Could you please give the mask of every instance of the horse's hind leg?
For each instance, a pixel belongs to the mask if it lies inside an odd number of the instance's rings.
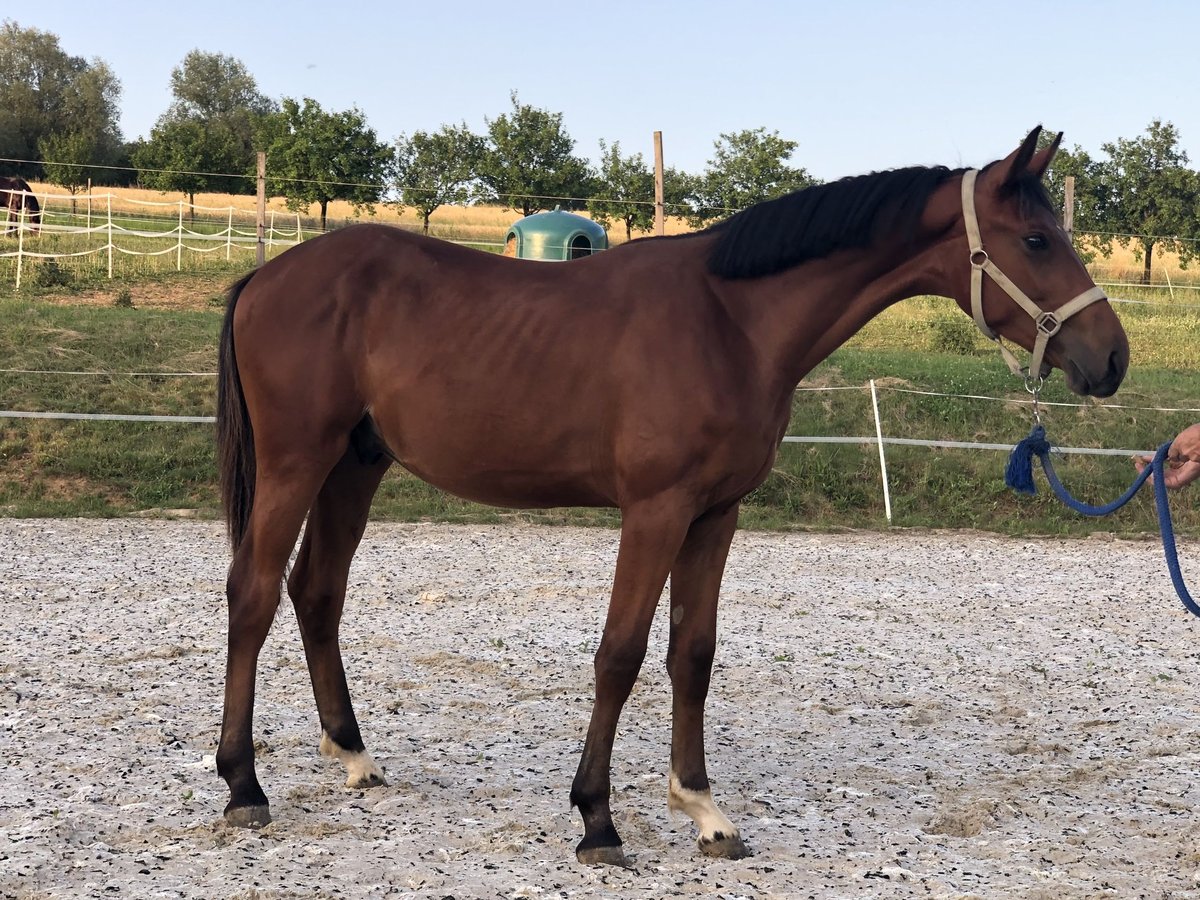
[[[320,750],[323,755],[339,758],[347,770],[346,787],[359,788],[385,784],[383,774],[364,747],[348,689],[338,639],[351,560],[363,534],[373,496],[391,461],[382,456],[373,462],[363,462],[356,448],[351,446],[327,478],[309,514],[302,545],[288,581],[288,590],[297,613],[322,730]]]
[[[699,828],[698,846],[706,855],[738,859],[750,854],[736,828],[713,802],[706,770],[704,743],[704,705],[708,691],[715,646],[718,597],[728,551],[736,527],[738,506],[726,510],[710,512],[693,523],[671,572],[671,622],[667,665],[673,686],[672,741],[668,802],[670,811],[683,811]]]
[[[229,638],[222,729],[217,755],[217,770],[230,787],[230,799],[224,811],[228,823],[245,827],[263,826],[271,821],[267,799],[256,777],[253,742],[253,712],[258,657],[277,610],[286,565],[306,515],[330,469],[345,450],[345,437],[304,442],[302,453],[277,434],[271,442],[264,434],[259,437],[258,472],[254,501],[244,538],[231,565],[227,582],[229,609]]]

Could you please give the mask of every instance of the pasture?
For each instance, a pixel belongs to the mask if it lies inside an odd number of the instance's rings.
[[[714,792],[756,854],[736,863],[699,856],[691,823],[665,811],[670,689],[664,670],[666,611],[660,608],[646,664],[621,722],[614,767],[614,808],[635,867],[630,871],[578,866],[572,852],[581,824],[565,800],[591,705],[592,667],[616,551],[616,534],[605,529],[373,524],[353,568],[343,643],[366,742],[388,775],[389,787],[348,792],[340,766],[316,756],[318,725],[291,607],[280,612],[260,660],[258,762],[277,820],[258,833],[226,827],[220,815],[226,790],[213,769],[224,661],[224,535],[219,524],[199,522],[3,519],[0,523],[6,593],[0,687],[0,747],[7,773],[0,783],[0,895],[28,900],[118,896],[260,900],[307,897],[744,898],[847,897],[1050,898],[1198,897],[1200,825],[1197,622],[1181,610],[1151,541],[1012,539],[975,533],[856,532],[832,535],[739,533],[730,556],[707,721]]]
[[[0,302],[0,354],[11,371],[0,374],[0,409],[133,414],[212,415],[215,379],[211,375],[135,376],[126,373],[213,372],[226,277],[186,275],[130,282],[132,308],[115,307],[111,290],[49,292],[38,299]],[[878,379],[883,433],[899,438],[1015,443],[1029,431],[1028,395],[970,323],[948,300],[908,300],[885,312],[804,381],[794,399],[790,434],[822,436],[874,434],[868,379]],[[217,516],[212,430],[207,425],[5,420],[0,421],[0,512],[17,516],[156,515],[165,510],[203,517]],[[1046,408],[1049,436],[1060,445],[1152,449],[1194,419],[1197,414],[1155,412],[1152,407],[1194,408],[1200,392],[1200,311],[1186,307],[1118,305],[1131,341],[1134,365],[1112,404],[1078,403],[1056,375],[1047,386],[1046,400],[1076,405]],[[1085,534],[1101,530],[1133,536],[1156,529],[1149,491],[1117,515],[1090,521],[1063,509],[1045,490],[1036,498],[1019,498],[1003,486],[1003,452],[893,447],[887,453],[896,526],[984,528],[1009,533]],[[885,525],[876,448],[868,445],[786,444],[770,480],[749,497],[741,521],[750,528],[876,528]],[[506,512],[469,504],[441,493],[393,467],[376,498],[373,515],[384,520],[616,524],[607,511]],[[1132,480],[1132,467],[1120,457],[1068,457],[1058,465],[1061,476],[1078,495],[1100,503],[1118,495]],[[1175,501],[1176,522],[1185,534],[1200,526],[1200,508],[1181,497]],[[1005,403],[949,395],[994,396]],[[93,376],[53,374],[60,371],[101,373]]]

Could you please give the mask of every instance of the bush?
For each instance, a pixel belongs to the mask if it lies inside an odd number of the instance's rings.
[[[42,288],[50,288],[70,285],[73,280],[72,274],[58,265],[57,260],[47,259],[40,262],[36,267],[33,278],[34,286]]]
[[[938,315],[931,320],[932,336],[932,349],[938,352],[956,353],[962,355],[972,355],[976,349],[977,330],[974,322],[960,315]]]

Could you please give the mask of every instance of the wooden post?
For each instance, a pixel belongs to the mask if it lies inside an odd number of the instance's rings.
[[[257,182],[256,231],[256,264],[261,267],[265,261],[265,242],[264,244],[266,217],[265,178],[266,168],[266,153],[261,151],[257,153]]]
[[[1069,239],[1073,241],[1073,216],[1075,185],[1075,180],[1074,176],[1066,176],[1064,182],[1064,195],[1063,226]]]
[[[654,223],[655,234],[661,236],[665,234],[664,187],[664,181],[662,131],[655,131],[653,135],[655,166],[655,200]]]

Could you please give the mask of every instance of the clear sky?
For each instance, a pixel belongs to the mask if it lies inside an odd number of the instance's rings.
[[[1191,0],[1060,2],[953,0],[782,2],[739,0],[673,2],[471,2],[206,0],[184,4],[45,0],[0,8],[2,18],[57,34],[66,53],[108,62],[122,83],[121,123],[126,139],[145,136],[171,101],[169,73],[193,49],[233,56],[243,62],[269,97],[311,97],[331,112],[357,107],[381,140],[462,121],[477,134],[510,106],[509,93],[517,90],[521,102],[561,114],[579,155],[596,160],[600,138],[653,160],[652,133],[662,130],[666,163],[692,173],[702,172],[720,134],[763,126],[799,144],[791,162],[824,179],[911,164],[979,165],[1007,154],[1035,124],[1065,132],[1065,146],[1079,145],[1096,157],[1105,141],[1139,136],[1154,117],[1174,122],[1194,168],[1200,165],[1200,3]]]

